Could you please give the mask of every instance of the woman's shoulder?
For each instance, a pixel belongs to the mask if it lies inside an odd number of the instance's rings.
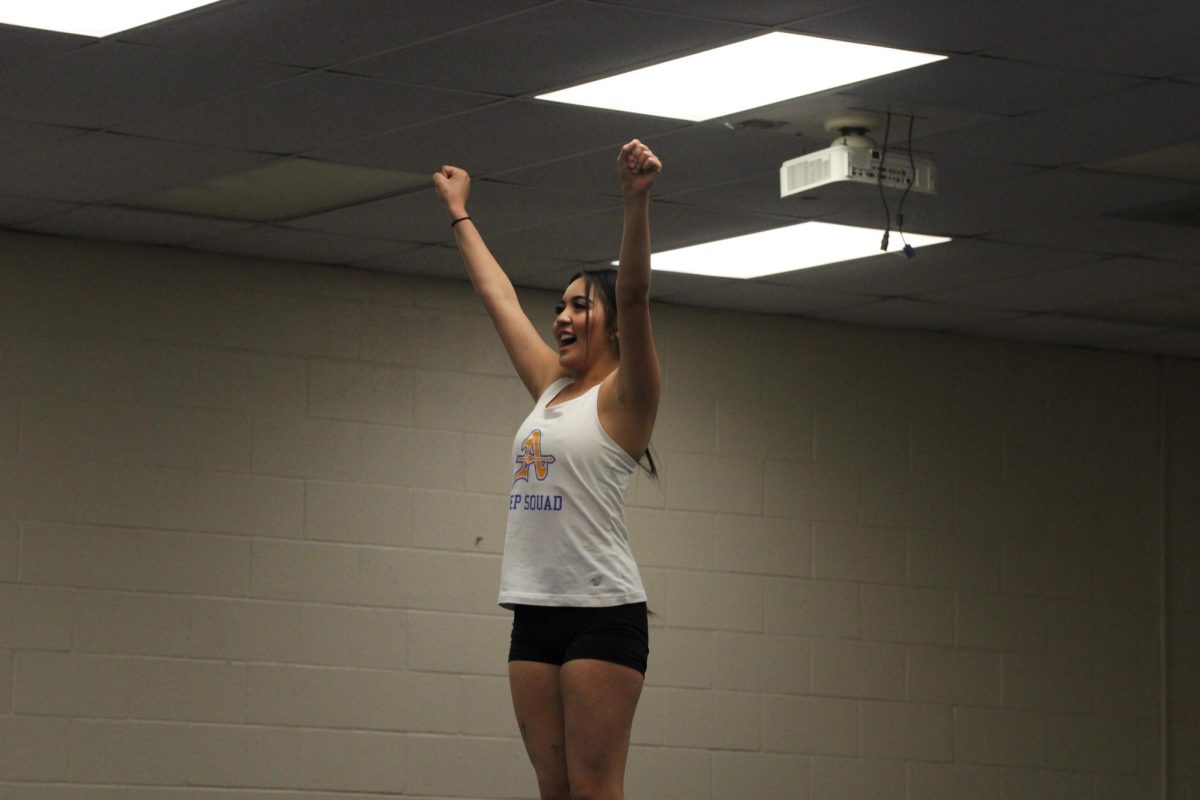
[[[566,375],[555,376],[549,383],[547,383],[543,388],[536,398],[537,405],[544,405],[548,403],[569,387],[573,380],[572,376]]]

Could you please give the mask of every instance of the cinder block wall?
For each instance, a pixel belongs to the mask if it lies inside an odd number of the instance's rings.
[[[1166,453],[1166,487],[1167,549],[1166,596],[1168,643],[1167,671],[1168,769],[1170,774],[1171,800],[1200,800],[1200,361],[1170,363],[1166,385],[1166,412],[1168,447]]]
[[[509,619],[495,604],[513,430],[530,405],[466,284],[101,243],[0,234],[0,798],[7,800],[442,798],[535,798],[537,792],[509,708],[504,665]],[[654,312],[667,385],[655,438],[663,481],[638,480],[631,494],[632,534],[655,610],[649,683],[637,718],[628,782],[630,800],[861,800],[1121,800],[1162,798],[1164,706],[1169,710],[1173,799],[1197,797],[1200,488],[1200,372],[1193,363],[660,306]],[[524,296],[540,323],[554,298],[532,291]],[[1170,631],[1168,691],[1161,671],[1162,630]]]

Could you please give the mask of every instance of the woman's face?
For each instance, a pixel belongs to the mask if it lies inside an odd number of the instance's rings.
[[[557,307],[553,325],[553,334],[558,347],[560,363],[577,371],[586,367],[588,360],[603,355],[608,344],[604,304],[597,298],[595,287],[588,295],[584,277],[575,279],[566,289]]]

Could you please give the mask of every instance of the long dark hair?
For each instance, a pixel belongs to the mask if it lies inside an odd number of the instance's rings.
[[[619,359],[619,341],[616,336],[617,330],[616,283],[618,272],[614,269],[599,269],[597,270],[584,270],[572,276],[569,283],[583,277],[585,296],[591,299],[594,291],[605,309],[605,334]],[[658,480],[658,471],[649,443],[642,459],[638,462],[652,479]],[[590,305],[586,313],[590,332]],[[585,346],[590,346],[590,336]]]

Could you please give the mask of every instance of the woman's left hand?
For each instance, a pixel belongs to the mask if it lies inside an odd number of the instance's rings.
[[[638,140],[634,139],[622,147],[618,159],[618,167],[623,195],[637,195],[646,194],[662,169],[662,163],[649,148]]]

